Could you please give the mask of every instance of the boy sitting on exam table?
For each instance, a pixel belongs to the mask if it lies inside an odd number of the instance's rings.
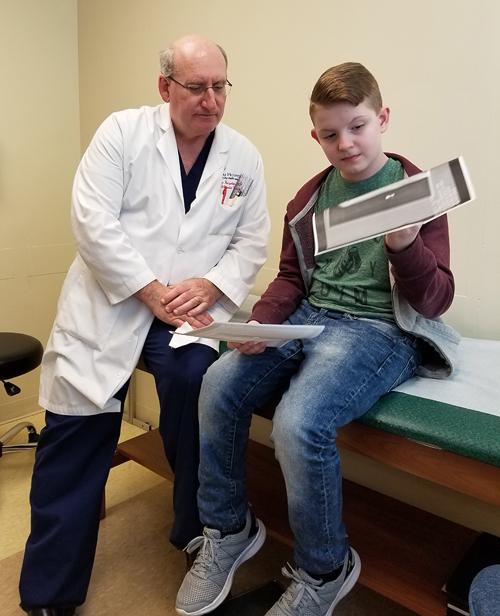
[[[377,82],[368,70],[358,63],[345,63],[326,70],[313,88],[309,111],[314,126],[310,134],[319,143],[331,165],[304,185],[287,207],[279,273],[253,309],[250,322],[325,325],[317,338],[290,341],[278,348],[266,347],[265,343],[229,343],[232,350],[210,367],[204,379],[200,399],[201,458],[198,503],[205,534],[190,543],[188,551],[200,550],[177,595],[176,610],[180,615],[205,614],[215,609],[228,595],[236,568],[259,550],[265,540],[265,527],[249,511],[245,483],[246,450],[252,413],[272,399],[280,389],[288,388],[275,411],[272,438],[286,483],[290,522],[294,537],[295,568],[283,568],[283,573],[292,582],[266,616],[330,615],[339,601],[353,588],[361,570],[360,557],[348,544],[342,516],[341,464],[335,442],[338,428],[362,416],[385,394],[415,374],[442,378],[451,374],[459,336],[439,318],[452,304],[454,293],[446,216],[314,257],[312,215],[318,212],[414,174],[420,170],[400,155],[383,153],[382,136],[389,127],[390,110],[383,105]],[[434,355],[434,372],[423,361],[431,347]]]

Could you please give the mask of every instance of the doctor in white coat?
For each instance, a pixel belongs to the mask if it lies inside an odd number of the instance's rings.
[[[21,605],[31,616],[69,616],[85,600],[95,553],[101,498],[119,435],[122,408],[130,377],[142,352],[155,379],[160,400],[160,429],[168,459],[174,471],[174,521],[170,541],[181,549],[202,530],[196,503],[198,456],[197,400],[203,374],[218,355],[215,341],[182,337],[173,332],[187,322],[195,329],[216,320],[228,320],[251,290],[257,273],[265,261],[269,228],[262,163],[259,153],[246,138],[220,123],[231,84],[227,80],[227,57],[221,48],[200,36],[188,36],[176,42],[160,56],[159,91],[164,104],[114,113],[100,126],[77,170],[72,196],[72,221],[78,252],[64,283],[55,322],[42,363],[40,403],[48,411],[37,451],[31,495],[32,529],[27,543],[20,584]]]

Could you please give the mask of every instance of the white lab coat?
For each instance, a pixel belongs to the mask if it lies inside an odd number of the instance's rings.
[[[257,273],[265,261],[270,225],[266,205],[262,160],[257,150],[247,139],[223,124],[217,126],[214,139],[196,195],[189,212],[185,214],[177,146],[167,104],[124,111],[111,115],[99,128],[81,162],[76,174],[72,196],[72,220],[78,254],[69,271],[60,296],[57,315],[42,363],[39,405],[53,412],[70,415],[90,415],[105,411],[119,411],[120,405],[113,395],[126,383],[137,363],[153,317],[151,310],[132,294],[156,279],[167,286],[196,276],[207,278],[223,291],[224,295],[210,312],[218,320],[228,320],[251,290]],[[232,192],[239,177],[244,179],[249,191]]]

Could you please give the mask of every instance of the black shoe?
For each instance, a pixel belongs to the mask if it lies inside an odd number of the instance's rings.
[[[47,607],[42,608],[35,608],[28,611],[28,616],[74,616],[76,608],[69,608]]]

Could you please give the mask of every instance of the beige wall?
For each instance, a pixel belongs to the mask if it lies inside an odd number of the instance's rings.
[[[0,0],[0,299],[0,330],[23,332],[39,338],[44,345],[48,338],[62,281],[75,252],[69,221],[69,197],[73,176],[79,157],[77,23],[76,0]],[[0,386],[0,423],[38,410],[37,401],[39,369],[15,380],[23,392],[11,399]]]

